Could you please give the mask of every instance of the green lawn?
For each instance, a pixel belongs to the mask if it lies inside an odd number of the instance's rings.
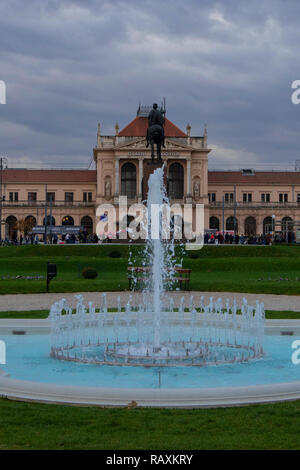
[[[34,293],[45,292],[46,286],[46,280],[12,280],[12,276],[45,276],[47,260],[57,264],[58,275],[51,283],[50,292],[108,291],[128,290],[127,270],[129,250],[133,251],[136,265],[140,265],[142,246],[86,246],[82,245],[74,246],[44,246],[0,247],[0,294]],[[255,246],[226,246],[224,247],[205,247],[194,255],[177,247],[177,260],[183,259],[183,266],[192,269],[190,290],[283,294],[300,295],[300,246],[273,246],[269,247]],[[83,279],[81,275],[82,271],[85,266],[96,267],[99,276],[94,280]],[[120,251],[121,258],[113,258],[108,255],[113,251]]]
[[[49,405],[15,402],[0,398],[0,450],[9,449],[95,449],[128,450],[133,449],[164,450],[231,449],[300,449],[300,402],[294,402],[233,408],[180,410],[170,409],[139,409],[80,407],[71,407],[59,405]]]
[[[16,402],[0,398],[0,450],[9,449],[147,449],[151,450],[168,449],[300,449],[300,401],[275,404],[228,408],[183,410],[163,409],[132,409],[84,407],[74,407]],[[0,293],[45,292],[45,281],[1,280],[2,276],[31,275],[45,275],[47,261],[56,262],[58,269],[58,278],[51,283],[51,292],[97,291],[122,290],[128,287],[126,271],[129,247],[125,246],[82,246],[29,246],[0,248]],[[184,266],[192,268],[191,290],[230,291],[287,294],[300,294],[300,264],[300,249],[296,246],[254,247],[227,247],[206,247],[198,253],[198,258],[191,258],[189,253],[184,255]],[[48,310],[1,313],[0,318],[47,318]],[[79,274],[84,266],[97,267],[99,277],[93,281],[83,280]],[[300,318],[300,312],[267,311],[267,318]],[[116,250],[121,252],[121,258],[109,258],[109,253]],[[136,258],[140,257],[140,247],[132,247]],[[183,257],[178,248],[178,258]]]

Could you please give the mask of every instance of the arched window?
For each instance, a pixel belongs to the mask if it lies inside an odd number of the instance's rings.
[[[63,217],[62,221],[62,225],[64,225],[73,226],[74,224],[74,220],[72,216],[66,215],[68,216]]]
[[[134,164],[132,163],[126,163],[122,166],[121,171],[121,194],[128,197],[130,199],[135,198],[136,196],[136,168]]]
[[[210,216],[209,224],[209,228],[211,229],[215,229],[219,231],[219,219],[217,217],[213,216],[211,218]]]
[[[273,231],[273,220],[271,216],[267,216],[269,217],[265,217],[263,221],[263,233],[266,234],[267,234]]]
[[[238,224],[237,219],[233,216],[229,217],[228,217],[226,221],[226,230],[231,231],[238,230]]]
[[[16,231],[17,218],[14,216],[9,216],[6,218],[7,230],[7,234],[9,239],[16,239],[17,237],[17,229]]]
[[[51,221],[51,225],[54,226],[55,226],[55,219],[52,215]],[[47,226],[50,226],[50,215],[47,215]],[[45,225],[45,217],[43,220],[43,225]]]
[[[254,217],[250,216],[245,219],[244,231],[246,236],[252,236],[256,235],[256,220]]]
[[[168,194],[171,199],[182,199],[184,194],[184,171],[183,166],[179,163],[174,163],[169,166],[168,188]]]
[[[93,221],[91,217],[89,216],[83,216],[81,220],[81,225],[85,231],[86,230],[89,234],[93,233]]]

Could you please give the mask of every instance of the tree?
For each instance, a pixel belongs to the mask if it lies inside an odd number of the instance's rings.
[[[14,229],[26,235],[30,232],[35,225],[35,223],[33,219],[29,218],[25,219],[21,219],[15,223]]]

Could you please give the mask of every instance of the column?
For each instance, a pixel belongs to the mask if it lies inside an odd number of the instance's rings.
[[[142,198],[142,188],[143,170],[143,158],[140,158],[139,161],[139,170],[138,187],[138,197],[141,198]]]
[[[119,194],[119,166],[120,160],[121,159],[117,158],[115,160],[115,196],[118,196]]]
[[[190,196],[191,194],[191,162],[189,158],[187,161],[187,196]]]

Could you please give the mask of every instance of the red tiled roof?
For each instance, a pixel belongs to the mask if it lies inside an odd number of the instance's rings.
[[[39,170],[31,169],[33,170],[21,169],[4,169],[3,172],[3,183],[50,183],[96,183],[97,179],[96,170]]]
[[[295,184],[300,185],[300,172],[284,172],[260,171],[256,172],[252,175],[245,175],[240,171],[208,171],[208,184],[239,184],[252,185],[250,184],[258,185],[262,184],[266,185],[270,185],[274,184],[278,185],[287,184]]]
[[[147,129],[148,125],[148,121],[147,117],[138,116],[118,133],[120,137],[142,137],[146,136]],[[187,137],[187,135],[169,120],[166,117],[164,126],[165,136],[168,137]]]

